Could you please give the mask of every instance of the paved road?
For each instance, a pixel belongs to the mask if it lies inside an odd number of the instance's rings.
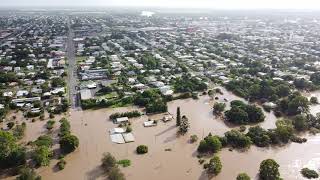
[[[69,95],[69,99],[71,104],[71,108],[76,109],[81,109],[80,99],[79,94],[76,88],[77,88],[77,70],[75,54],[75,48],[73,38],[74,40],[74,32],[72,28],[71,27],[71,19],[69,16],[68,25],[69,31],[68,35],[67,44],[67,51],[68,67],[67,72],[68,70],[68,79]]]

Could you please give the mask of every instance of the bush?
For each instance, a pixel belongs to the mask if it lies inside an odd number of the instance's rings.
[[[198,139],[197,135],[191,135],[190,138],[190,142],[193,143],[197,141],[198,141]]]
[[[123,166],[121,167],[127,167],[131,165],[131,161],[127,159],[124,159],[119,161],[116,163]]]
[[[320,177],[319,176],[317,172],[313,170],[306,168],[302,168],[304,169],[300,169],[302,170],[300,171],[303,176],[309,179],[316,178]]]
[[[242,125],[241,125],[239,129],[240,132],[245,132],[246,130],[246,126]]]
[[[308,127],[307,121],[307,117],[306,117],[303,115],[297,115],[293,118],[293,122],[294,128],[298,131],[303,131],[307,129]]]
[[[33,155],[33,159],[35,162],[37,166],[48,166],[50,162],[52,155],[53,157],[53,152],[48,148],[50,147],[44,146],[39,146],[41,147],[37,147]]]
[[[125,176],[124,175],[120,170],[119,168],[115,167],[116,168],[112,168],[109,173],[108,176],[108,180],[125,180]]]
[[[127,126],[126,131],[128,133],[132,132],[132,127],[131,126]]]
[[[238,174],[238,175],[236,179],[237,180],[250,180],[250,177],[245,173],[242,173]]]
[[[318,100],[317,97],[311,97],[310,99],[310,103],[313,104],[318,104]]]
[[[53,129],[55,122],[54,120],[51,120],[47,121],[46,127],[47,126],[46,128],[49,130]]]
[[[77,137],[73,135],[68,134],[64,136],[63,136],[60,141],[59,144],[60,142],[60,147],[62,152],[66,154],[73,152],[79,145],[79,141]]]
[[[302,138],[297,136],[292,136],[290,140],[293,142],[300,143],[300,144],[303,143],[307,142],[307,139],[306,138]]]
[[[148,147],[145,145],[139,145],[136,149],[137,154],[144,154],[148,152]]]
[[[21,174],[15,179],[20,180],[41,180],[41,176],[38,176],[34,170],[29,168],[23,168],[21,169],[19,174]]]
[[[195,99],[199,99],[198,94],[196,93],[192,93],[192,98]]]
[[[312,127],[313,128],[310,128],[309,132],[314,135],[320,133],[320,130],[316,128]]]
[[[64,136],[68,134],[70,134],[70,128],[71,128],[70,124],[66,118],[62,118],[60,121],[61,125],[60,126],[60,134],[58,135],[63,136]]]
[[[46,135],[41,135],[43,136],[39,136],[38,138],[34,143],[35,145],[39,147],[41,146],[52,147],[53,143],[53,140],[50,136]]]
[[[202,164],[206,161],[204,159],[200,159],[198,160],[199,164]]]
[[[26,123],[24,122],[20,125],[16,125],[15,128],[13,128],[12,132],[14,136],[18,139],[22,139],[24,137],[26,128]]]
[[[49,116],[49,118],[53,119],[55,117],[53,113],[50,113]]]
[[[109,117],[111,120],[115,120],[116,118],[125,117],[131,118],[136,117],[140,117],[142,115],[139,111],[135,110],[135,111],[120,113],[115,113],[110,115]]]
[[[61,160],[57,163],[57,168],[58,166],[59,170],[63,170],[65,168],[66,162],[64,159],[59,159]]]
[[[15,123],[13,122],[9,122],[8,124],[7,122],[7,126],[10,130],[11,129],[14,127]]]
[[[218,114],[222,113],[225,109],[226,105],[227,104],[223,103],[216,102],[213,107],[213,109],[214,113]]]

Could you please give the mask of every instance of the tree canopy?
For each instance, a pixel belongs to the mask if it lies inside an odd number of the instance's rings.
[[[266,159],[261,162],[259,172],[259,178],[262,180],[280,180],[279,165],[275,160],[271,159]]]

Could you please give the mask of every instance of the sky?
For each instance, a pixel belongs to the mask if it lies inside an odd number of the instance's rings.
[[[132,6],[136,7],[143,6],[180,8],[202,8],[225,9],[320,9],[320,0],[0,0],[0,6],[6,7],[9,6],[21,6],[36,7],[53,6],[58,7],[69,6],[80,6],[87,7],[91,6],[98,7],[127,6],[125,7]]]

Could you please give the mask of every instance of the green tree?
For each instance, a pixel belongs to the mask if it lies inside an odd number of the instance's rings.
[[[302,170],[300,171],[303,176],[309,179],[316,178],[320,177],[319,176],[319,174],[314,170],[312,170],[308,168],[302,168],[304,169],[300,169]]]
[[[277,95],[280,97],[285,97],[289,95],[291,90],[289,86],[288,85],[280,84],[281,85],[277,86],[275,90]]]
[[[208,136],[204,138],[205,139],[201,141],[198,147],[198,152],[204,153],[205,152],[210,152],[215,153],[219,151],[222,147],[222,143],[220,141],[219,137],[215,136],[212,136],[210,133]]]
[[[245,109],[246,113],[247,111],[249,122],[252,123],[260,122],[264,121],[265,117],[265,116],[262,111],[262,109],[254,105],[247,105]]]
[[[15,179],[20,180],[41,180],[41,176],[38,176],[34,170],[29,168],[23,168],[21,169],[19,174],[21,174]]]
[[[39,136],[37,140],[34,142],[36,146],[37,145],[39,147],[41,146],[52,147],[53,143],[53,140],[50,136],[46,135],[41,135],[43,136]]]
[[[310,80],[316,85],[320,85],[320,72],[316,72],[314,73],[310,76]]]
[[[275,160],[271,159],[266,159],[261,162],[259,172],[259,178],[262,180],[280,180],[279,165]]]
[[[116,167],[117,168],[112,168],[108,175],[108,180],[125,180],[125,176],[124,175],[120,170],[120,169]]]
[[[287,143],[289,141],[293,134],[293,126],[290,120],[278,120],[276,123],[276,127],[275,131],[277,136],[279,137],[282,142]]]
[[[236,130],[232,130],[225,133],[225,138],[226,136],[228,144],[236,148],[249,148],[252,143],[250,137],[246,136],[242,133]]]
[[[41,147],[37,147],[33,154],[33,159],[35,162],[37,166],[48,166],[50,162],[52,155],[53,157],[53,152],[46,146],[39,146]]]
[[[186,116],[182,116],[181,121],[181,123],[179,127],[179,132],[183,135],[187,133],[189,129],[190,125],[189,124],[188,118]]]
[[[65,83],[64,79],[59,77],[60,78],[53,78],[51,83],[52,85],[52,87],[61,87],[65,86],[66,83]]]
[[[259,126],[254,126],[256,127],[251,127],[249,128],[249,132],[247,134],[253,142],[256,145],[260,147],[264,147],[269,145],[271,142],[271,140],[268,134],[268,132]]]
[[[180,126],[181,122],[181,118],[180,107],[177,107],[177,113],[176,122],[176,126]]]
[[[239,100],[233,100],[233,102],[232,100],[230,104],[232,108],[233,107],[238,107],[242,109],[243,109],[247,106],[246,105],[243,101]]]
[[[46,126],[48,127],[45,127],[49,130],[53,129],[55,122],[54,120],[50,120],[48,122],[47,120]]]
[[[60,159],[58,163],[57,164],[57,168],[58,166],[59,170],[63,170],[65,168],[66,162],[64,159]]]
[[[26,153],[25,149],[18,145],[16,141],[16,138],[9,132],[4,131],[0,130],[0,168],[6,168],[21,165],[25,163],[26,161]]]
[[[227,104],[223,103],[216,102],[213,107],[213,109],[214,113],[218,114],[222,113],[225,109],[226,105]]]
[[[307,117],[303,115],[296,115],[293,119],[293,124],[295,129],[299,131],[302,131],[307,129],[308,128]]]
[[[244,110],[237,106],[232,107],[230,110],[229,110],[225,112],[226,119],[231,122],[237,124],[247,124],[249,121],[248,113],[244,111]]]
[[[211,158],[208,164],[206,164],[208,174],[217,175],[221,172],[222,166],[222,164],[220,158],[217,156],[213,156],[215,157]]]
[[[26,127],[26,123],[25,122],[21,123],[23,124],[17,125],[13,128],[12,132],[14,136],[15,137],[19,140],[23,138],[25,134]]]
[[[289,100],[288,107],[288,114],[291,115],[296,115],[300,113],[304,113],[309,112],[309,102],[307,98],[303,96],[298,96],[294,97],[290,102]]]
[[[250,96],[254,98],[259,98],[260,96],[261,88],[259,84],[255,84],[251,86],[250,85],[249,92]]]
[[[245,173],[242,173],[238,174],[238,175],[236,179],[237,180],[250,180],[251,178]]]
[[[60,123],[60,134],[58,135],[63,136],[64,136],[68,134],[70,134],[70,129],[71,127],[69,122],[66,118],[62,118],[60,121],[61,125]]]
[[[73,135],[69,134],[68,134],[64,136],[63,136],[60,141],[59,144],[60,142],[60,147],[62,151],[62,152],[67,154],[73,152],[79,145],[79,141],[77,137]]]
[[[103,169],[106,173],[109,173],[111,170],[112,169],[116,167],[117,167],[117,160],[109,153],[105,153],[104,152],[103,157],[101,161],[102,163],[101,165]]]
[[[318,100],[317,97],[311,97],[310,99],[310,103],[313,104],[318,104]]]

